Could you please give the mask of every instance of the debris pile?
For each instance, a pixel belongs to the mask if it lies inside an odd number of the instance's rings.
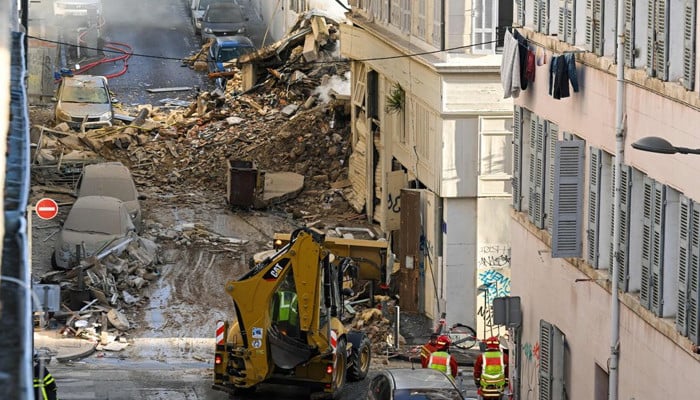
[[[375,301],[380,307],[367,307],[356,311],[347,327],[364,332],[370,340],[373,354],[385,354],[394,353],[399,349],[396,349],[394,337],[395,333],[395,327],[394,325],[396,300],[392,299],[387,296],[375,296]],[[399,334],[399,345],[404,345],[406,340]]]
[[[132,327],[126,313],[134,307],[143,305],[148,299],[142,295],[143,290],[152,282],[159,278],[159,268],[158,247],[153,241],[140,237],[129,237],[115,243],[98,254],[84,260],[75,268],[63,271],[55,271],[44,274],[41,278],[42,283],[57,284],[61,287],[63,311],[53,314],[55,321],[66,321],[61,334],[76,336],[107,345],[122,336]]]

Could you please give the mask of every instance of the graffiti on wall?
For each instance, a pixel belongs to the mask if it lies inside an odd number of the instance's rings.
[[[522,387],[525,389],[524,398],[529,399],[533,398],[538,391],[539,381],[540,349],[540,343],[535,341],[534,345],[527,342],[523,344],[522,352],[523,350],[523,383]]]
[[[477,335],[485,337],[502,334],[505,328],[494,324],[492,304],[494,298],[509,296],[511,291],[510,268],[510,256],[511,250],[510,246],[501,244],[488,244],[480,247],[478,253],[477,310]]]

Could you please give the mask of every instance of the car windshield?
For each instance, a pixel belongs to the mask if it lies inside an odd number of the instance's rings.
[[[120,210],[100,208],[80,207],[78,208],[73,208],[69,214],[64,225],[64,229],[81,232],[105,234],[122,234],[122,230]]]
[[[130,179],[113,177],[111,178],[100,177],[83,181],[80,190],[80,196],[91,196],[95,195],[113,197],[117,198],[123,201],[131,201],[136,200],[136,193],[134,188]]]
[[[399,389],[394,392],[394,399],[397,400],[462,400],[463,398],[456,389],[438,389],[432,388],[430,389]]]
[[[210,4],[219,3],[225,2],[225,0],[200,0],[199,2],[198,9],[203,11],[207,9],[207,8]]]
[[[241,56],[252,52],[254,48],[248,47],[234,47],[230,48],[221,48],[217,56],[217,62],[226,62],[240,57]]]
[[[205,19],[206,22],[215,23],[239,23],[244,22],[243,15],[239,12],[235,12],[231,10],[233,12],[207,12]],[[212,11],[218,11],[217,9]],[[231,9],[226,9],[227,11]]]
[[[65,102],[72,102],[89,103],[100,104],[109,103],[109,98],[107,90],[103,87],[85,86],[79,85],[81,86],[64,86],[61,91],[61,100]]]

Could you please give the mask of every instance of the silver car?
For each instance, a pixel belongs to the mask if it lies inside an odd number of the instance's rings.
[[[78,263],[78,251],[80,251],[80,259],[92,256],[103,250],[118,240],[124,238],[133,233],[136,229],[129,215],[125,204],[120,200],[112,197],[98,196],[87,196],[77,198],[68,215],[60,233],[56,241],[51,261],[54,268],[69,269],[75,267]]]
[[[442,372],[432,369],[393,368],[381,371],[371,380],[367,397],[368,400],[409,400],[413,399],[432,400],[465,400],[464,396],[449,377]]]
[[[230,3],[215,3],[209,5],[202,18],[201,31],[201,37],[203,43],[218,36],[244,35],[247,31],[248,19],[242,7],[238,5]]]
[[[139,200],[140,198],[136,187],[129,169],[120,162],[104,162],[106,163],[91,164],[84,167],[78,183],[77,193],[78,197],[91,196],[103,196],[114,197],[124,202],[128,211],[137,230],[137,232],[141,232],[142,224],[142,214]]]
[[[57,123],[66,122],[71,128],[84,130],[92,127],[111,126],[114,115],[112,104],[113,100],[110,93],[107,78],[103,76],[83,75],[76,75],[63,77],[57,89],[55,111],[55,118]]]
[[[191,9],[192,23],[196,34],[200,34],[201,30],[202,20],[204,14],[207,8],[210,4],[217,3],[226,3],[237,4],[236,0],[192,0],[191,5]]]

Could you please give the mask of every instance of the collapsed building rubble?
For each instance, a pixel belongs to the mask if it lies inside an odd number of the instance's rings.
[[[117,159],[130,168],[138,186],[149,188],[155,194],[215,192],[222,202],[225,198],[227,162],[232,159],[250,160],[263,170],[292,172],[305,176],[303,192],[274,208],[308,226],[323,225],[329,218],[341,225],[345,222],[363,223],[364,217],[349,206],[346,199],[350,185],[346,170],[351,151],[349,65],[337,57],[337,25],[323,16],[309,15],[302,18],[286,38],[243,59],[228,80],[226,90],[202,91],[191,102],[172,98],[161,105],[117,106],[114,126],[74,133],[65,125],[35,124],[32,130],[35,145],[32,170],[33,183],[40,193],[65,187],[73,188],[84,164]],[[195,222],[172,227],[149,226],[145,237],[140,238],[119,255],[111,254],[85,268],[83,272],[52,272],[42,277],[42,282],[59,284],[68,291],[79,286],[89,289],[92,300],[83,301],[77,309],[60,312],[67,334],[98,341],[103,345],[121,342],[132,326],[128,320],[147,299],[142,294],[159,275],[157,255],[159,246],[202,246],[217,252],[238,252],[245,239],[220,236]],[[372,339],[376,351],[384,353],[391,330],[386,316],[381,318],[363,312],[355,318]],[[192,62],[194,68],[205,52],[204,48]]]

